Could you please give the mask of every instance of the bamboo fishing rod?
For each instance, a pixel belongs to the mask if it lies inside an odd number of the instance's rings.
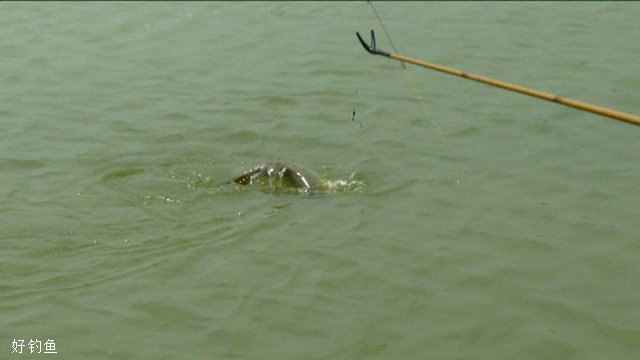
[[[466,72],[408,57],[394,53],[390,53],[380,50],[376,47],[375,34],[371,29],[371,45],[366,43],[357,31],[356,34],[360,42],[366,51],[374,55],[380,55],[404,62],[468,79],[483,83],[489,85],[524,94],[582,110],[594,113],[621,121],[640,126],[640,117],[630,114],[568,98],[505,82],[479,75]]]

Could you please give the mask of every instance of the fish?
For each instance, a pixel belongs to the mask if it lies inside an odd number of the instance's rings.
[[[304,169],[298,165],[287,163],[280,161],[271,161],[251,168],[227,182],[242,185],[250,185],[255,183],[277,189],[294,189],[303,194],[311,194],[323,190],[323,183],[318,176],[311,172]]]

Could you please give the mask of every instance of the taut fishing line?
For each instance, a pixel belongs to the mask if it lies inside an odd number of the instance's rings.
[[[430,121],[431,125],[437,130],[440,135],[442,134],[438,125],[432,118],[424,95],[417,85],[415,81],[409,72],[404,62],[400,63],[403,69],[403,74],[406,80],[409,84],[419,102],[423,112]],[[399,53],[392,40],[389,34],[378,13],[373,4],[373,1],[367,1],[374,13],[385,34],[386,37],[394,50],[395,53]]]

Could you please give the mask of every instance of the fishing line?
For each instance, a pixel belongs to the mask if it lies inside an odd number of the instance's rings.
[[[374,6],[372,1],[367,1],[367,2],[371,7],[374,13],[384,32],[391,45],[395,52],[395,53],[399,53],[393,42],[380,17]],[[403,69],[407,69],[404,63],[401,63]]]
[[[403,70],[403,75],[405,79],[408,83],[412,89],[419,103],[422,110],[426,116],[430,121],[431,124],[441,136],[442,134],[438,125],[432,118],[431,113],[428,106],[423,92],[419,88],[416,83],[414,79],[410,74],[404,62],[399,62],[402,66]],[[373,1],[366,1],[370,5],[373,12],[385,34],[385,35],[395,52],[395,53],[399,53],[393,42],[382,20],[374,6]]]

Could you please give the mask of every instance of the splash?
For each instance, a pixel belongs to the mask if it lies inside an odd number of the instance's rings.
[[[348,178],[344,179],[339,179],[335,180],[327,179],[322,180],[322,186],[321,186],[325,193],[360,193],[366,190],[366,184],[361,180],[354,179],[356,173],[352,173]]]
[[[223,186],[234,186],[238,190],[243,186],[250,186],[267,193],[280,194],[294,194],[311,195],[322,194],[353,193],[362,192],[366,187],[364,182],[355,178],[355,172],[346,178],[332,179],[324,167],[324,176],[319,176],[294,164],[277,161],[262,164],[248,170],[231,180],[218,185]]]

